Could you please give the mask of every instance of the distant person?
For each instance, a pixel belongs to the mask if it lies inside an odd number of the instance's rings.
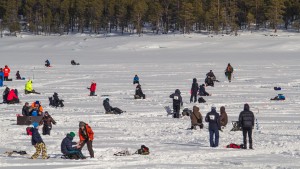
[[[71,60],[71,65],[79,65],[81,64],[77,63],[73,60]]]
[[[37,94],[41,94],[37,92],[33,89],[32,84],[33,83],[32,80],[29,79],[26,83],[25,86],[25,94],[31,94],[29,93]]]
[[[0,87],[3,87],[4,75],[3,69],[1,67],[0,69]]]
[[[79,144],[78,146],[76,142],[73,142],[73,138],[75,137],[75,133],[73,132],[71,132],[66,135],[66,137],[62,140],[61,145],[61,151],[67,158],[72,159],[85,159],[84,155],[82,153],[79,149]],[[72,146],[75,145],[77,146]]]
[[[17,71],[16,76],[17,81],[18,80],[22,80],[26,78],[22,78],[19,71]]]
[[[58,94],[59,93],[54,92],[53,97],[50,97],[50,104],[49,105],[57,108],[58,107],[64,107],[64,103],[63,105],[64,100],[59,99]]]
[[[40,102],[41,101],[36,101],[32,103],[31,108],[32,111],[37,111],[38,115],[41,116],[43,115],[43,108]]]
[[[6,87],[4,91],[3,92],[3,103],[7,103],[8,101],[7,100],[10,90],[10,88]]]
[[[135,75],[133,80],[133,84],[139,84],[139,79],[138,75]]]
[[[43,133],[41,134],[46,135],[50,135],[50,133],[52,129],[52,124],[56,125],[56,123],[54,119],[53,119],[51,115],[49,115],[48,111],[45,111],[44,115],[41,121],[40,125],[44,124],[43,127]]]
[[[47,67],[51,67],[50,62],[48,59],[45,61],[45,66]]]
[[[109,99],[110,98],[106,98],[103,102],[103,105],[106,112],[106,114],[120,114],[124,112],[125,111],[123,111],[120,109],[119,108],[110,106]]]
[[[10,69],[6,64],[4,70],[3,68],[4,76],[4,81],[11,81],[11,79],[9,79]]]
[[[205,116],[205,121],[209,123],[209,127],[210,143],[210,147],[218,147],[219,143],[219,131],[221,128],[220,129],[219,119],[219,115],[216,111],[216,107],[214,106],[211,107],[211,112],[207,113],[206,118]]]
[[[92,144],[94,139],[94,133],[91,127],[87,124],[81,121],[79,124],[79,133],[78,131],[80,140],[79,146],[81,147],[78,149],[82,150],[82,148],[83,148],[85,144],[87,144],[88,150],[90,154],[90,158],[94,158],[94,153]]]
[[[220,109],[220,126],[222,127],[226,127],[226,126],[228,122],[228,118],[227,114],[225,110],[225,108],[223,105]]]
[[[29,103],[27,102],[26,102],[22,109],[22,115],[25,116],[31,116]]]
[[[18,97],[15,91],[16,90],[18,89],[13,90],[15,89],[11,89],[7,97],[7,104],[12,104],[19,103],[20,102]]]
[[[202,96],[210,96],[210,95],[207,91],[206,93],[205,84],[202,84],[200,87],[199,91],[199,95]]]
[[[196,129],[197,126],[201,127],[199,128],[202,129],[203,127],[203,119],[201,114],[199,110],[200,110],[199,107],[195,106],[193,106],[193,111],[190,116],[191,120],[191,129]]]
[[[230,64],[229,62],[228,65],[225,71],[225,74],[228,78],[229,82],[231,82],[232,74],[234,69],[233,68]]]
[[[207,86],[211,86],[214,87],[214,81],[216,81],[216,77],[212,71],[211,69],[210,72],[207,73],[206,76],[205,82]]]
[[[143,92],[140,84],[139,83],[136,87],[135,94],[134,98],[137,99],[141,98],[145,99],[146,96],[145,95]]]
[[[95,93],[97,84],[93,81],[92,80],[91,85],[88,89],[90,90],[90,96],[97,96]]]
[[[33,123],[33,128],[31,128],[32,136],[32,140],[31,138],[32,145],[36,148],[36,152],[31,156],[31,159],[37,159],[41,152],[42,152],[42,157],[43,159],[47,159],[50,157],[47,155],[47,151],[45,143],[44,144],[43,140],[40,135],[38,130],[39,124],[36,122]]]
[[[174,116],[172,117],[176,118],[179,118],[180,107],[183,106],[183,103],[180,90],[178,88],[177,90],[176,88],[175,93],[171,94],[170,97],[171,98],[173,99],[173,108]]]
[[[252,134],[252,130],[254,127],[254,123],[255,119],[254,114],[251,110],[250,112],[250,108],[248,104],[245,104],[244,106],[244,110],[240,113],[239,118],[239,123],[242,128],[243,132],[243,137],[244,149],[247,149],[247,135],[248,133],[249,143],[249,149],[253,149]]]
[[[195,104],[197,101],[197,96],[199,88],[199,86],[197,82],[197,79],[195,78],[194,77],[191,89],[191,94],[190,103],[194,101]]]

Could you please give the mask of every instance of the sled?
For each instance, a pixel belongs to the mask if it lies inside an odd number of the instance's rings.
[[[242,131],[242,129],[240,125],[239,126],[239,121],[232,121],[233,128],[229,131]]]
[[[173,117],[174,113],[169,106],[165,106],[164,109],[166,110],[167,114],[167,116],[172,115]]]
[[[30,125],[34,122],[40,123],[41,119],[42,121],[43,116],[17,116],[17,125]]]

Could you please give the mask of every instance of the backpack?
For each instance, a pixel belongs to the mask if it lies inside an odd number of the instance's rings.
[[[226,148],[230,148],[239,149],[243,148],[243,144],[239,145],[232,143],[228,145],[227,144]]]
[[[205,103],[206,101],[202,98],[204,97],[200,97],[198,100],[199,103]]]
[[[26,130],[27,135],[32,135],[32,130],[31,132],[32,127],[27,127]]]
[[[149,155],[150,154],[149,149],[149,148],[144,145],[143,145],[140,147],[142,148],[137,150],[137,154],[144,155]]]

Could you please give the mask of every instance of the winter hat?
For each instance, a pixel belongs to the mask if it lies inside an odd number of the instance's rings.
[[[34,126],[32,127],[36,128],[40,125],[36,122],[35,122],[31,124]]]
[[[216,110],[216,106],[214,105],[212,105],[211,108],[211,110]]]
[[[49,115],[48,111],[45,111],[45,115]]]
[[[40,102],[38,101],[36,101],[35,104],[40,104]]]
[[[250,109],[249,105],[247,103],[245,104],[244,105],[244,109],[245,111],[249,111]]]
[[[107,98],[104,100],[109,101],[109,98]]]
[[[70,132],[69,134],[71,137],[75,137],[75,133],[74,132]]]

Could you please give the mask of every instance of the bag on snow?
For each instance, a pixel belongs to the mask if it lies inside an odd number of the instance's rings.
[[[198,100],[199,103],[205,103],[206,101],[202,98],[204,97],[200,97]]]
[[[32,135],[31,129],[33,128],[31,127],[27,127],[26,130],[27,135]]]
[[[244,147],[243,144],[239,145],[232,143],[228,145],[227,144],[226,148],[231,148],[238,149],[242,149]]]

